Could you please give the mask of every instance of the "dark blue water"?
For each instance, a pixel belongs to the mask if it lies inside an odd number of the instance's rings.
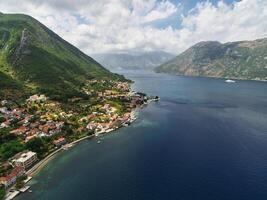
[[[144,109],[140,111],[138,120],[129,127],[121,129],[111,134],[103,136],[101,145],[96,140],[86,141],[78,145],[72,149],[59,155],[43,169],[41,173],[31,182],[33,193],[27,193],[17,199],[59,200],[57,199],[71,200],[75,199],[94,200],[223,200],[267,200],[267,83],[251,81],[239,81],[234,84],[228,84],[219,79],[183,77],[155,74],[142,71],[123,72],[128,78],[135,80],[134,89],[153,95],[158,95],[162,98],[160,102],[151,104]]]

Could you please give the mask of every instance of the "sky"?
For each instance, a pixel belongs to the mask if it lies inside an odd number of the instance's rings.
[[[176,54],[180,53],[196,43],[202,41],[214,41],[227,42],[245,40],[252,40],[260,38],[267,37],[267,0],[74,0],[25,0],[18,2],[18,0],[0,0],[0,12],[7,13],[21,13],[30,15],[38,20],[69,42],[76,46],[89,55],[99,53],[131,53],[153,51],[164,51]]]

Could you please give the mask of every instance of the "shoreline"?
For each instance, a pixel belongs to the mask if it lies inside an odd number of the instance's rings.
[[[70,143],[68,143],[64,145],[58,149],[54,151],[38,162],[30,169],[25,173],[30,179],[29,183],[30,182],[34,176],[38,175],[38,174],[53,158],[61,152],[62,152],[75,145],[87,139],[92,139],[97,137],[100,135],[102,135],[113,132],[119,129],[124,127],[125,126],[121,126],[111,131],[105,132],[103,132],[99,134],[93,133],[95,134],[89,135],[74,141]],[[134,109],[131,113],[131,123],[132,123],[137,119],[136,115],[135,115],[137,111],[136,110],[138,109]],[[12,197],[5,197],[4,200],[16,199],[16,197],[23,193],[19,191],[15,191],[18,192]],[[29,186],[28,190],[30,188]],[[10,189],[12,189],[11,187]]]
[[[65,151],[77,144],[87,139],[91,139],[99,137],[98,136],[113,132],[120,129],[121,128],[130,126],[134,121],[138,119],[139,108],[140,109],[142,109],[149,104],[154,101],[158,101],[159,100],[158,96],[156,100],[153,96],[153,98],[149,99],[145,102],[137,107],[133,108],[130,113],[130,118],[128,122],[129,123],[123,123],[119,126],[113,129],[109,129],[99,133],[95,132],[94,134],[85,136],[72,142],[68,143],[53,151],[41,160],[37,162],[34,166],[25,173],[28,177],[31,180],[40,173],[43,168],[61,152]],[[13,196],[12,195],[14,194],[13,191],[12,190],[11,194],[8,192],[9,196],[6,196],[5,200],[8,200],[13,199],[20,195],[23,192],[16,190],[14,192],[18,192]],[[25,185],[26,187],[30,188],[30,185]],[[15,188],[11,187],[10,190]],[[12,197],[10,199],[10,194]]]
[[[32,177],[38,174],[49,162],[50,161],[59,153],[65,150],[66,146],[71,146],[80,142],[86,139],[91,139],[95,137],[95,134],[87,136],[84,137],[67,144],[54,151],[41,160],[39,162],[26,172],[27,175],[31,177]]]
[[[30,169],[26,172],[27,175],[31,177],[33,177],[37,175],[55,156],[59,153],[65,150],[66,147],[70,147],[74,145],[87,139],[92,139],[97,137],[100,135],[102,135],[113,132],[125,126],[122,126],[108,132],[103,132],[98,134],[94,133],[95,134],[89,135],[84,137],[67,144],[54,151],[41,160],[37,163]],[[131,123],[133,123],[137,118],[136,113],[138,112],[136,107],[131,113]]]

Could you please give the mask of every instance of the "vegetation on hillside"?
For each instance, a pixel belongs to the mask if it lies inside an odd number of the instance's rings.
[[[172,60],[156,68],[156,72],[170,73],[174,73],[180,75],[205,76],[244,79],[267,80],[267,39],[258,39],[260,40],[250,41],[235,42],[222,44],[218,42],[201,42],[195,45],[184,52]]]
[[[61,98],[73,96],[78,96],[82,95],[80,90],[86,80],[91,79],[101,79],[126,80],[121,76],[110,72],[84,53],[61,38],[38,21],[27,15],[9,14],[0,14],[0,77],[1,99],[21,97],[25,93],[41,92],[56,98]]]

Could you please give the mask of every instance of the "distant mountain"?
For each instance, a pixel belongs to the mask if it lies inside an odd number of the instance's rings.
[[[40,92],[47,93],[51,95],[74,95],[79,93],[79,89],[85,80],[93,78],[102,79],[124,79],[120,75],[113,74],[90,57],[85,54],[78,49],[61,38],[42,24],[30,16],[18,14],[1,14],[0,15],[0,98],[12,97],[17,97],[22,95],[26,92]]]
[[[136,54],[129,54],[123,53],[117,54],[113,53],[109,54],[98,54],[92,55],[93,58],[97,60],[101,64],[109,69],[121,69],[119,68],[128,69],[151,69],[165,62],[166,62],[174,57],[174,55],[165,52],[159,51],[153,51],[155,52],[151,52]]]
[[[267,80],[267,39],[259,39],[254,41],[249,41],[233,42],[222,44],[215,41],[201,42],[195,45],[173,59],[161,65],[155,69],[156,72],[169,73],[180,75],[202,76],[217,77],[221,77],[239,79]]]

